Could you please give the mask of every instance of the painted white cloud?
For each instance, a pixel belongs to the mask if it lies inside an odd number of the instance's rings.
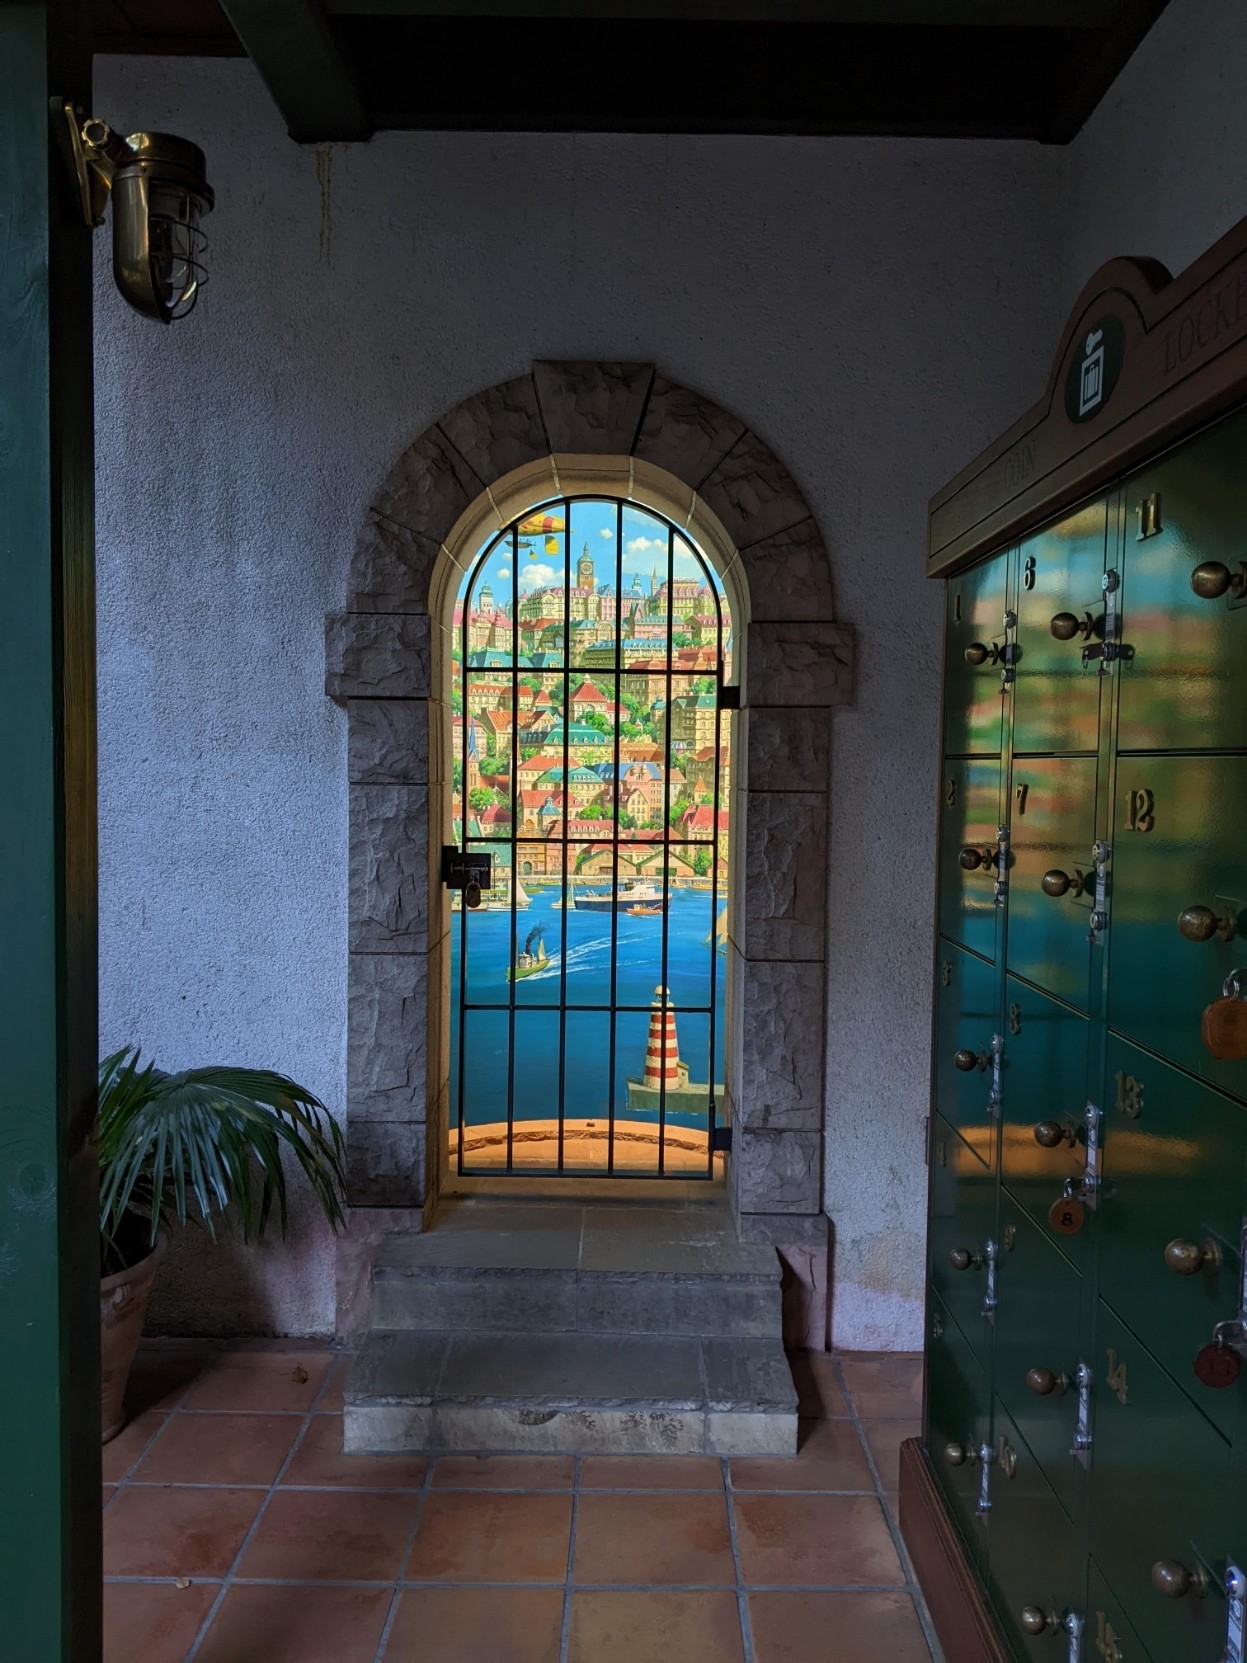
[[[519,584],[521,588],[534,588],[546,586],[553,582],[555,575],[553,567],[539,562],[522,568],[519,574]]]
[[[606,540],[613,540],[614,534],[612,529],[606,526],[599,528],[599,535]]]
[[[510,577],[511,573],[509,567],[502,567],[498,569],[497,575],[499,579],[506,579]]]
[[[650,553],[656,554],[661,553],[665,555],[666,551],[666,541],[661,539],[638,536],[628,540],[626,544],[627,553],[638,556]]]

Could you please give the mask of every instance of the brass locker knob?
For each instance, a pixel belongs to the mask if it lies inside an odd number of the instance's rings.
[[[956,1051],[953,1059],[955,1067],[962,1072],[970,1072],[976,1069],[983,1069],[986,1065],[986,1057],[967,1048],[963,1048]]]
[[[1201,599],[1219,599],[1228,592],[1240,599],[1247,588],[1247,569],[1240,564],[1240,570],[1234,574],[1223,562],[1208,561],[1199,563],[1192,571],[1190,581],[1191,590]]]
[[[982,642],[972,642],[964,651],[964,657],[966,662],[974,666],[982,665],[989,656],[989,648]]]
[[[1051,869],[1042,876],[1041,885],[1043,892],[1050,897],[1059,898],[1071,892],[1077,897],[1082,895],[1085,885],[1084,875],[1076,869],[1072,876],[1059,869]]]
[[[974,871],[981,868],[988,869],[996,862],[997,851],[989,846],[976,847],[967,845],[960,849],[958,857],[959,864],[963,870]]]
[[[1214,1269],[1221,1267],[1222,1257],[1219,1246],[1211,1239],[1198,1244],[1178,1237],[1167,1244],[1163,1255],[1165,1264],[1171,1271],[1184,1276],[1194,1275],[1206,1267]]]
[[[1064,1394],[1070,1384],[1067,1375],[1055,1373],[1049,1369],[1036,1367],[1027,1371],[1025,1382],[1029,1390],[1037,1396],[1049,1396],[1055,1393]]]
[[[1028,1635],[1037,1636],[1060,1626],[1060,1620],[1056,1613],[1046,1612],[1038,1606],[1025,1605],[1020,1612],[1020,1623],[1023,1630]]]
[[[1039,1146],[1046,1149],[1053,1149],[1064,1143],[1073,1143],[1074,1139],[1069,1128],[1054,1120],[1045,1120],[1036,1124],[1033,1129],[1033,1136]]]
[[[1178,1600],[1193,1592],[1200,1598],[1206,1593],[1208,1582],[1206,1574],[1200,1567],[1191,1568],[1176,1561],[1163,1560],[1155,1562],[1151,1569],[1151,1580],[1153,1588],[1165,1597]]]
[[[1061,612],[1052,617],[1050,624],[1050,632],[1055,639],[1062,641],[1069,641],[1080,635],[1083,639],[1089,639],[1092,634],[1097,632],[1097,620],[1087,611],[1081,617],[1069,612]]]
[[[1231,916],[1216,913],[1212,908],[1199,904],[1186,907],[1178,914],[1177,925],[1179,932],[1186,940],[1197,943],[1209,941],[1215,937],[1225,940],[1231,940],[1235,932],[1235,919]]]
[[[959,1466],[965,1464],[967,1457],[967,1452],[963,1446],[956,1442],[951,1442],[946,1445],[943,1453],[946,1463],[951,1466]]]
[[[948,1262],[953,1270],[960,1272],[981,1266],[983,1262],[982,1258],[978,1254],[963,1248],[953,1248],[948,1255]]]

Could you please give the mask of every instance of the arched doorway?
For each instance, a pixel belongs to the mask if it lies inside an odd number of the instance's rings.
[[[453,845],[491,861],[491,881],[480,895],[454,893],[450,931],[449,1159],[454,1178],[537,1175],[712,1179],[724,1103],[732,712],[737,707],[731,603],[726,584],[693,534],[656,510],[618,495],[578,494],[536,500],[477,543],[442,608],[450,642],[449,790]]]

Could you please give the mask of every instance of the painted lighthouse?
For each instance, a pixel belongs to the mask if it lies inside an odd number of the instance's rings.
[[[707,1109],[710,1101],[710,1084],[690,1082],[688,1066],[680,1060],[675,1011],[668,990],[660,986],[655,989],[650,1016],[643,1079],[627,1081],[627,1104],[629,1109],[649,1111],[656,1114],[664,1102],[666,1110],[687,1112]]]

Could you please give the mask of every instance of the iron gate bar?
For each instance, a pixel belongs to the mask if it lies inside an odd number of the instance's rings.
[[[572,509],[577,503],[610,502],[609,498],[566,496],[533,506],[502,530],[479,555],[462,601],[460,669],[463,691],[459,843],[466,850],[469,841],[468,761],[473,724],[470,620],[473,596],[488,560],[505,538],[510,542],[512,604],[510,666],[484,663],[475,670],[510,683],[510,836],[481,832],[469,839],[474,844],[510,846],[509,934],[512,966],[517,958],[520,821],[519,732],[520,637],[518,560],[520,523],[557,505],[562,507],[563,593],[562,665],[554,671],[562,680],[563,755],[561,832],[536,840],[562,849],[560,876],[559,1057],[557,1174],[566,1174],[567,1015],[571,1012],[609,1015],[607,1176],[615,1176],[619,1014],[652,1014],[655,1005],[618,1003],[618,898],[622,836],[620,822],[621,700],[625,669],[622,642],[624,500],[615,498],[614,681],[610,847],[611,899],[610,1003],[581,1003],[567,998],[567,910],[573,879],[569,870],[571,805],[570,772],[571,679],[574,670],[591,680],[592,665],[574,663],[571,633]],[[667,1179],[665,1152],[667,1124],[666,1018],[675,1009],[669,993],[672,868],[671,779],[674,751],[673,729],[676,541],[700,569],[715,606],[715,715],[710,838],[681,837],[681,849],[710,849],[709,1003],[681,1006],[687,1015],[708,1017],[707,1178],[713,1178],[715,1118],[718,973],[719,829],[723,737],[724,639],[723,602],[713,573],[698,549],[668,520],[665,598],[664,732],[663,823],[654,838],[635,840],[654,844],[662,862],[661,992],[657,1000],[664,1033],[659,1084],[657,1177]],[[505,1172],[515,1173],[516,1032],[519,1010],[546,1009],[519,1005],[515,975],[509,976],[506,1003],[468,999],[468,908],[460,905],[459,1076],[457,1083],[458,1171],[465,1173],[467,1012],[507,1011],[507,1143]],[[696,668],[678,678],[689,683],[696,700]],[[543,683],[549,673],[543,664],[529,669]],[[691,718],[694,749],[697,735],[696,705]]]

